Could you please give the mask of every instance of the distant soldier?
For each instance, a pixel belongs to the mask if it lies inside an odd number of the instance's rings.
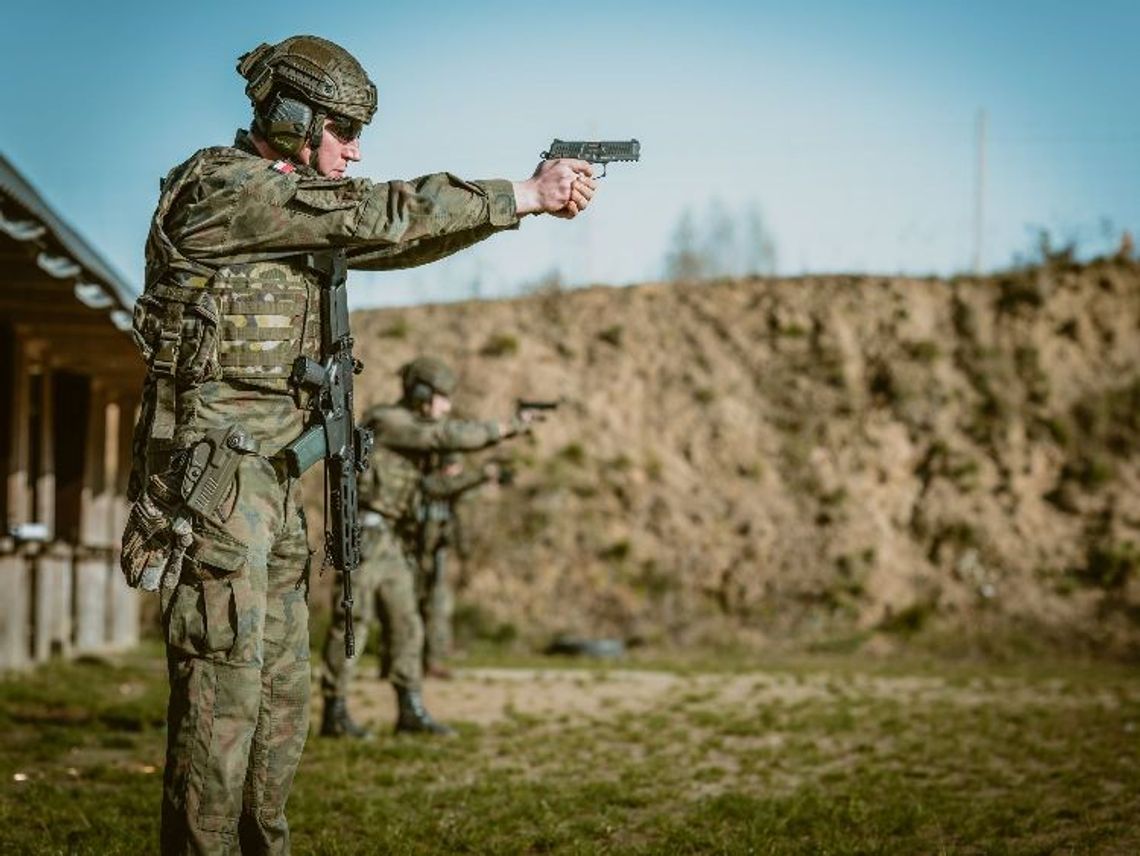
[[[401,368],[402,398],[394,404],[377,406],[366,412],[363,421],[376,435],[371,468],[364,476],[361,491],[361,513],[371,513],[366,557],[356,576],[359,595],[355,602],[377,605],[383,631],[381,673],[395,688],[397,715],[395,732],[450,734],[453,730],[435,721],[424,707],[422,696],[424,630],[418,602],[419,581],[418,546],[422,521],[419,511],[424,500],[424,477],[434,454],[484,449],[527,430],[534,415],[525,409],[506,421],[446,420],[457,378],[442,360],[421,356]],[[346,660],[343,642],[345,627],[343,612],[336,608],[325,645],[322,684],[324,703],[321,733],[328,736],[364,736],[364,731],[352,720],[347,707],[347,693],[357,658]],[[356,616],[361,623],[360,638],[366,638],[369,610],[362,605]]]

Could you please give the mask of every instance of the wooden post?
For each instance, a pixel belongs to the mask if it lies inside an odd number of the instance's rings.
[[[54,654],[67,655],[71,647],[71,590],[70,557],[60,544],[54,540],[47,543],[35,559],[33,658],[40,663]],[[35,522],[44,524],[55,539],[55,473],[53,375],[45,360],[38,365],[40,375],[39,466],[35,489]]]
[[[108,618],[107,614],[109,589],[107,583],[111,504],[111,498],[106,469],[108,409],[104,384],[97,379],[91,379],[86,436],[83,483],[81,498],[79,534],[74,571],[74,643],[77,651],[96,651],[106,647]]]
[[[5,522],[5,536],[10,528],[29,521],[30,501],[28,480],[29,456],[28,417],[30,387],[24,343],[14,331],[11,352],[13,357],[11,366],[5,371],[10,371],[11,409],[1,417],[10,420],[11,445],[8,471],[4,474],[7,499],[8,518]],[[30,662],[30,623],[32,582],[29,562],[12,539],[5,538],[7,548],[0,557],[0,669],[25,667]]]
[[[139,642],[140,593],[127,586],[119,567],[121,537],[129,509],[126,497],[129,476],[131,468],[133,431],[140,400],[138,391],[120,391],[116,394],[107,427],[108,437],[107,482],[111,493],[109,520],[110,524],[111,564],[107,579],[108,588],[107,639],[110,647],[121,648],[135,645]]]

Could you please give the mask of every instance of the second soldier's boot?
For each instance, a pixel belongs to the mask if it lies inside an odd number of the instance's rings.
[[[339,696],[334,697],[325,697],[320,735],[324,737],[347,737],[365,739],[371,736],[370,732],[353,721],[348,712],[346,698]]]
[[[395,728],[395,733],[417,733],[450,736],[456,734],[453,729],[434,720],[425,708],[420,691],[400,686],[394,686],[397,699],[397,710],[398,716]]]

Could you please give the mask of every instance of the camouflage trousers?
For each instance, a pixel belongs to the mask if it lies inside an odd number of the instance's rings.
[[[385,526],[371,535],[364,562],[354,574],[354,631],[357,642],[356,656],[350,660],[345,657],[344,646],[345,623],[339,581],[334,590],[332,623],[325,643],[322,676],[322,692],[326,697],[345,696],[360,658],[372,620],[379,619],[381,633],[381,675],[395,685],[417,690],[422,686],[424,629],[418,603],[416,570],[402,541]]]
[[[421,611],[425,633],[425,639],[423,663],[425,669],[440,666],[450,657],[452,646],[452,621],[454,609],[454,600],[449,573],[447,550],[442,550],[432,561],[424,574],[424,590],[421,597]]]
[[[167,752],[164,782],[161,853],[166,854],[288,854],[291,845],[284,809],[308,732],[309,701],[308,578],[310,560],[298,490],[262,456],[243,456],[231,493],[214,515],[194,521],[195,536],[176,587],[162,590],[162,607],[170,685]]]

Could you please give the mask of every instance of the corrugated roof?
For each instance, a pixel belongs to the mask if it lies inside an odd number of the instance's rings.
[[[87,276],[77,275],[78,280],[89,282],[94,281],[107,289],[108,294],[116,304],[112,310],[129,312],[135,300],[136,290],[101,257],[95,250],[52,209],[43,198],[6,158],[0,153],[0,195],[14,201],[31,217],[43,224],[66,254],[78,265]],[[14,213],[7,211],[8,218]]]

